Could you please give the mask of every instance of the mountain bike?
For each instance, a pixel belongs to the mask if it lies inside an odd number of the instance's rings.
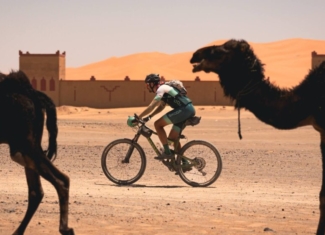
[[[145,152],[138,142],[140,135],[144,136],[158,157],[162,152],[155,144],[150,136],[158,134],[146,126],[144,121],[135,114],[136,133],[133,139],[118,139],[108,144],[103,151],[101,159],[101,164],[103,172],[109,180],[118,185],[131,185],[141,178],[145,171],[147,161]],[[194,187],[205,187],[210,185],[216,181],[220,175],[222,170],[222,159],[217,149],[209,142],[202,140],[193,140],[188,142],[178,151],[170,149],[176,158],[160,161],[171,171],[179,175],[182,180],[187,184]],[[178,138],[173,145],[178,146],[180,140],[186,138],[182,133],[186,126],[194,126],[199,124],[201,117],[194,116],[185,121]],[[168,139],[169,144],[174,141]]]

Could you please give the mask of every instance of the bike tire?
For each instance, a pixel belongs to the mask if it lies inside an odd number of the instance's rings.
[[[184,145],[181,149],[179,154],[177,158],[178,172],[181,179],[187,184],[194,187],[205,187],[210,185],[216,181],[220,175],[222,170],[222,160],[220,155],[218,151],[215,146],[208,142],[201,140],[192,140]],[[183,161],[181,156],[184,156],[191,160],[194,165],[190,167],[187,166],[188,162]]]
[[[119,139],[114,141],[107,145],[103,151],[101,159],[101,163],[102,169],[107,178],[114,183],[120,185],[129,185],[134,183],[140,179],[144,173],[146,166],[146,157],[144,152],[141,146],[137,143],[132,142],[132,140],[128,139]],[[128,152],[133,148],[131,156],[128,163],[122,162],[125,158]]]

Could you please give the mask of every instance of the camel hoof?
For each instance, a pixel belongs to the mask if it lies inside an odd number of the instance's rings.
[[[68,228],[68,229],[64,231],[60,231],[61,234],[64,235],[75,235],[74,230],[72,228]]]

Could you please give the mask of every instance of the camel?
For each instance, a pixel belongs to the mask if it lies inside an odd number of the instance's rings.
[[[0,144],[4,143],[9,145],[11,159],[24,167],[28,188],[28,205],[27,210],[23,219],[19,226],[12,235],[23,235],[30,221],[38,207],[44,195],[41,183],[40,176],[50,182],[55,188],[59,197],[60,213],[60,219],[59,232],[63,235],[74,235],[74,230],[68,227],[69,181],[69,177],[62,173],[52,162],[56,155],[57,149],[57,135],[58,131],[57,124],[56,108],[52,100],[45,94],[34,89],[31,85],[26,75],[21,71],[12,71],[7,75],[0,73],[0,108],[1,112],[0,119]],[[44,124],[44,110],[46,113],[46,125],[49,135],[49,142],[47,151],[43,151],[41,144]]]
[[[322,184],[319,196],[320,206],[320,216],[317,231],[317,235],[324,235],[325,229],[325,150],[325,61],[315,68],[311,69],[303,81],[298,85],[292,88],[280,88],[269,81],[269,79],[265,78],[263,65],[249,44],[244,40],[237,40],[231,39],[221,45],[216,45],[201,48],[194,52],[190,61],[193,66],[192,72],[196,72],[203,71],[207,73],[212,72],[218,74],[225,96],[229,97],[234,102],[234,106],[238,111],[243,108],[250,111],[261,121],[278,129],[292,129],[308,125],[312,125],[314,129],[320,133],[320,143],[323,165]],[[241,138],[240,131],[238,136]]]

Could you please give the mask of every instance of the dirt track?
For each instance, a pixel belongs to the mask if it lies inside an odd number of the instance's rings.
[[[311,126],[288,131],[277,130],[260,122],[250,113],[245,111],[241,112],[241,122],[243,139],[239,140],[237,133],[237,114],[232,107],[197,107],[197,115],[202,116],[201,124],[195,127],[188,127],[184,133],[190,139],[203,139],[212,143],[218,148],[223,160],[223,170],[219,179],[209,188],[193,188],[182,182],[180,178],[154,159],[142,137],[140,141],[147,151],[148,164],[144,176],[133,186],[119,187],[110,182],[103,173],[100,164],[101,152],[109,142],[118,138],[133,138],[134,132],[126,124],[126,116],[141,112],[142,108],[99,110],[83,108],[62,107],[58,110],[59,118],[58,158],[54,163],[71,178],[69,225],[74,228],[77,235],[130,234],[234,234],[238,235],[265,234],[315,234],[319,216],[318,203],[318,196],[321,184],[321,168],[320,139],[318,134]],[[0,234],[12,234],[24,215],[27,205],[27,188],[23,168],[10,160],[7,145],[0,145]],[[57,195],[53,187],[42,179],[45,195],[43,201],[31,222],[25,234],[29,235],[58,234],[59,212]],[[46,135],[43,143],[46,145]]]

